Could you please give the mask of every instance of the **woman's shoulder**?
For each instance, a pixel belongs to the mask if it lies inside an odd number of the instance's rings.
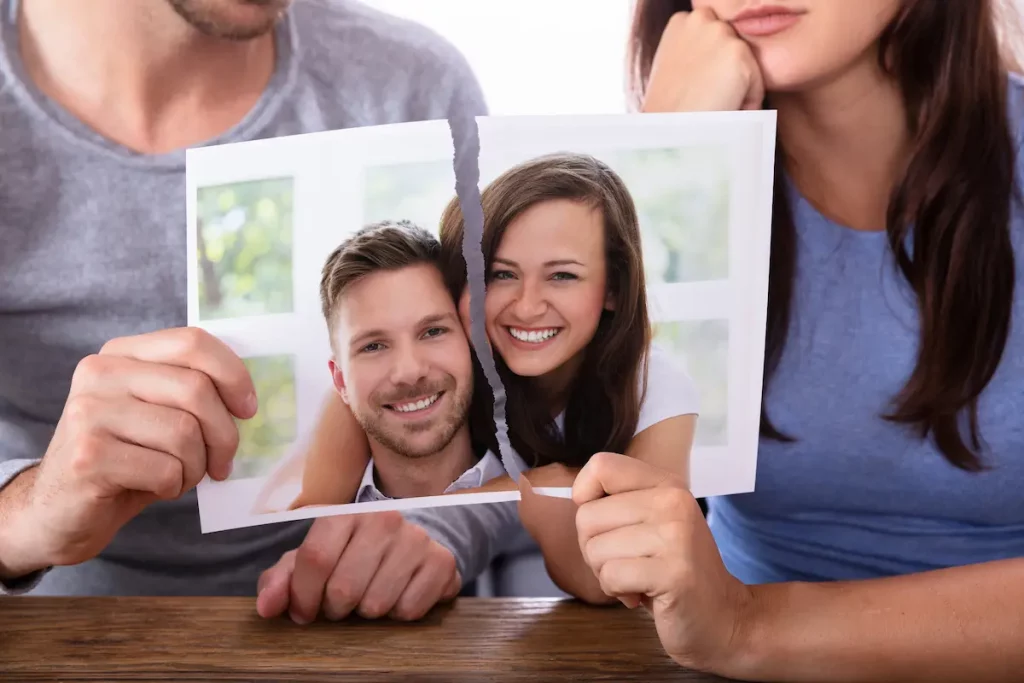
[[[643,395],[636,432],[637,434],[656,423],[673,417],[699,413],[699,393],[682,357],[659,344],[652,344],[647,354],[646,377],[641,377],[640,387]]]
[[[1024,131],[1024,75],[1015,71],[1010,71],[1008,75],[1008,85],[1006,93],[1006,105],[1013,136],[1019,147]]]
[[[1018,187],[1024,189],[1024,75],[1012,71],[1009,75],[1009,84],[1007,94],[1008,117],[1016,158],[1016,169],[1015,176]],[[1011,226],[1011,238],[1017,258],[1024,258],[1024,213],[1019,205],[1015,203],[1012,214],[1013,218]],[[1024,281],[1024,271],[1019,271],[1018,276],[1018,281]]]

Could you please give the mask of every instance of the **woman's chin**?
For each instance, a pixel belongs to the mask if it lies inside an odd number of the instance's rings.
[[[554,363],[549,360],[541,359],[522,359],[516,358],[510,361],[506,356],[505,364],[513,374],[522,377],[541,377],[551,372],[559,367],[560,363]]]

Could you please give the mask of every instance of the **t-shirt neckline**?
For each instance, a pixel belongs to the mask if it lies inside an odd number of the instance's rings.
[[[121,163],[177,171],[184,169],[185,159],[185,148],[158,154],[138,152],[107,137],[92,128],[37,88],[25,70],[21,60],[18,24],[20,0],[0,0],[0,73],[6,73],[12,81],[9,85],[14,95],[38,120],[44,120],[54,134],[75,145],[88,148],[94,152]],[[275,65],[271,78],[257,102],[241,120],[229,129],[211,139],[190,146],[200,147],[247,139],[275,114],[285,99],[288,86],[294,82],[297,69],[297,33],[293,16],[289,10],[275,26]]]

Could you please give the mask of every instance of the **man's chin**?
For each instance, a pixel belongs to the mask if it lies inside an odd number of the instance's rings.
[[[291,4],[290,0],[272,0],[268,2],[244,3],[233,0],[167,0],[182,18],[202,34],[214,38],[239,41],[247,41],[263,36],[273,30],[285,10]]]
[[[398,455],[413,460],[423,459],[431,456],[442,450],[446,444],[440,429],[435,421],[431,421],[430,426],[424,425],[422,431],[416,432],[410,430],[410,425],[399,425],[384,429],[367,429],[367,433],[375,438],[379,443]]]
[[[444,446],[440,438],[435,435],[428,440],[414,439],[413,440],[405,439],[396,440],[396,444],[397,448],[392,448],[397,454],[402,456],[411,460],[417,460],[427,458],[439,452]]]

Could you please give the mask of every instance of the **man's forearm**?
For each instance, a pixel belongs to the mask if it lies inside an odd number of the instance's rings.
[[[521,527],[514,502],[498,502],[424,508],[413,508],[401,512],[405,519],[424,528],[433,539],[451,551],[454,557],[463,582],[471,581],[487,568],[506,543]]]
[[[745,626],[737,636],[733,660],[720,673],[745,680],[769,681],[845,681],[908,681],[984,683],[1021,680],[1024,669],[1024,559],[1010,560],[883,579],[829,583],[784,583],[753,586],[755,599]]]
[[[25,532],[23,516],[28,506],[29,493],[37,473],[37,467],[31,466],[18,474],[0,489],[0,581],[7,581],[24,576],[45,568],[39,561],[30,557],[25,541],[28,537]]]

